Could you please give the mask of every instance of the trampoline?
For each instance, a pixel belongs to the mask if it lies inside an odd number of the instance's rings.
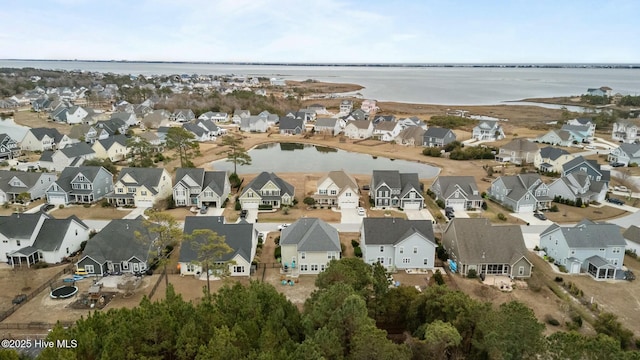
[[[70,286],[66,285],[67,286],[62,286],[52,290],[50,293],[50,297],[54,299],[63,299],[68,298],[74,295],[78,292],[78,287],[74,286]]]

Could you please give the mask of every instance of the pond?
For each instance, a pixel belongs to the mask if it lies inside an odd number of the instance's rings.
[[[371,175],[373,170],[397,170],[401,172],[410,172],[417,173],[420,179],[432,178],[438,175],[440,168],[407,160],[397,160],[360,153],[350,152],[334,148],[308,144],[292,143],[270,143],[258,146],[248,151],[252,159],[252,165],[238,166],[238,174],[252,174],[266,171],[278,173],[295,172],[327,172],[335,170],[344,170],[350,174],[358,174]],[[215,170],[224,170],[233,171],[233,163],[222,160],[213,161],[212,165]]]

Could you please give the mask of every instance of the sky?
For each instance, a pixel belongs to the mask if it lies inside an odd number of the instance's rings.
[[[400,0],[394,1],[372,0],[71,0],[23,0],[1,5],[0,59],[56,59],[158,61],[354,63],[640,63],[640,27],[637,22],[640,6],[638,0],[584,1],[568,0]]]

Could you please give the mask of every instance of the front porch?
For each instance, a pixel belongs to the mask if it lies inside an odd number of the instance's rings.
[[[111,193],[106,197],[109,203],[114,205],[118,207],[129,206],[135,206],[134,194],[115,194]]]

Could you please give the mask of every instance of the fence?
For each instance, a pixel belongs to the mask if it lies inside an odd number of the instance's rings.
[[[58,324],[54,323],[30,322],[32,323],[0,323],[0,330],[46,330],[51,329]],[[71,327],[75,322],[59,322],[60,325],[64,327]]]
[[[22,302],[18,304],[13,304],[11,308],[1,313],[0,314],[0,322],[3,321],[25,304],[30,300],[35,297],[46,288],[50,287],[54,283],[55,283],[60,276],[68,272],[73,272],[73,264],[69,264],[61,270],[55,274],[47,281],[34,290],[30,292]]]
[[[152,288],[150,292],[148,297],[149,299],[153,298],[154,295],[159,285],[166,275],[165,272],[162,272],[158,279]]]

